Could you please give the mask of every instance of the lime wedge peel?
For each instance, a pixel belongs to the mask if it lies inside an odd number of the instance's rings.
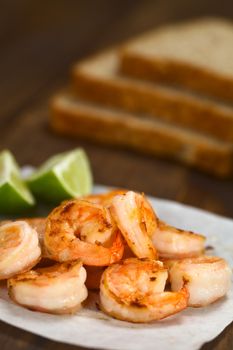
[[[19,213],[33,206],[35,203],[34,199],[32,195],[24,182],[21,178],[20,171],[15,159],[9,151],[5,150],[0,153],[0,212],[4,214],[14,214]]]
[[[47,202],[54,203],[60,203],[63,199],[74,198],[91,193],[92,187],[92,174],[87,155],[83,149],[78,148],[74,150],[56,155],[48,160],[26,180],[31,190],[36,197]]]

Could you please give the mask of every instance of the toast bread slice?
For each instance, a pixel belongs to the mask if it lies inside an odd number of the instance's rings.
[[[218,176],[225,177],[232,174],[232,146],[228,143],[217,140],[164,122],[158,119],[153,119],[138,116],[121,111],[99,106],[79,100],[70,92],[60,94],[54,97],[51,106],[51,125],[54,130],[60,134],[97,141],[103,143],[137,150],[145,153],[176,160]]]
[[[154,83],[132,79],[119,74],[118,69],[118,51],[113,49],[76,64],[73,69],[73,83],[76,93],[81,99],[111,107],[116,107],[129,112],[140,114],[142,118],[146,115],[174,123],[178,125],[193,129],[215,137],[221,140],[225,140],[233,143],[233,108],[204,98],[198,97],[192,94],[174,88],[170,88]]]
[[[194,91],[200,92],[233,103],[233,23],[227,20],[212,18],[205,18],[184,23],[171,25],[150,32],[126,44],[122,50],[121,72],[130,76],[148,80],[182,86]]]

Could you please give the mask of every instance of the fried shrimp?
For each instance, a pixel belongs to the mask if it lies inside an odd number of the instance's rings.
[[[152,236],[152,240],[154,245],[158,252],[159,257],[163,258],[172,259],[189,258],[197,256],[203,254],[204,250],[205,237],[199,234],[193,233],[189,231],[181,230],[173,227],[160,220],[157,220],[157,227]]]
[[[41,255],[41,250],[39,244],[37,232],[25,222],[21,221],[16,221],[5,224],[0,227],[0,280],[9,278],[14,275],[22,272],[30,270],[40,259]]]
[[[172,291],[176,291],[180,289],[185,279],[186,285],[190,295],[188,306],[198,307],[205,306],[217,300],[225,295],[230,288],[231,280],[231,270],[226,261],[222,258],[210,256],[203,256],[195,258],[182,260],[174,263],[171,267],[169,272]]]
[[[9,295],[13,301],[29,309],[43,312],[59,314],[74,313],[81,307],[81,303],[87,298],[88,293],[84,283],[86,279],[86,272],[80,261],[75,261],[77,262],[69,263],[57,264],[51,267],[32,270],[8,280],[8,289]]]
[[[135,255],[139,258],[147,258],[156,259],[157,255],[156,250],[150,238],[157,227],[156,216],[152,208],[149,203],[143,195],[136,193],[132,191],[129,191],[123,195],[118,195],[113,198],[110,208],[111,213],[127,243]]]
[[[124,250],[124,245],[122,237],[113,220],[108,209],[100,205],[77,199],[64,202],[53,210],[47,219],[44,241],[47,252],[50,258],[60,262],[77,260],[79,257],[85,265],[100,266],[108,265],[121,260]]]
[[[164,318],[179,312],[187,307],[188,299],[188,292],[184,286],[179,292],[164,292],[165,285],[168,274],[162,263],[154,260],[131,258],[124,261],[120,264],[115,264],[107,268],[103,274],[100,287],[100,305],[102,310],[106,313],[118,319],[137,323],[148,322]]]

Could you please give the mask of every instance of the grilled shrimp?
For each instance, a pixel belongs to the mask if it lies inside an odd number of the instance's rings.
[[[77,199],[64,202],[53,210],[47,219],[44,241],[47,252],[50,258],[60,262],[77,260],[79,257],[85,265],[100,266],[104,266],[119,261],[122,257],[124,250],[124,245],[122,237],[113,220],[108,209],[100,205]]]
[[[39,245],[38,236],[35,230],[29,226],[26,222],[20,221],[16,221],[5,224],[0,227],[0,280],[9,278],[14,275],[31,269],[40,260],[41,254],[41,250]]]
[[[46,223],[46,218],[42,217],[38,217],[34,218],[29,218],[21,219],[21,220],[25,221],[34,229],[35,229],[38,235],[39,241],[42,247],[43,245],[44,238]]]
[[[29,309],[43,312],[59,314],[74,313],[81,307],[81,303],[87,298],[88,293],[84,283],[86,279],[86,272],[80,261],[75,261],[77,262],[69,263],[57,264],[51,267],[36,269],[19,275],[8,280],[8,289],[9,295],[13,301]]]
[[[106,193],[97,194],[89,195],[82,197],[82,199],[90,202],[96,204],[100,204],[106,207],[108,207],[111,205],[112,201],[113,198],[117,195],[121,195],[126,193],[128,191],[121,189],[115,189],[117,190],[113,190]]]
[[[38,217],[34,218],[23,218],[19,219],[19,221],[23,221],[29,224],[32,228],[36,230],[36,233],[37,231],[39,241],[42,252],[42,257],[47,257],[47,256],[44,245],[44,236],[46,224],[46,218],[44,217]],[[4,221],[0,221],[0,227],[6,223],[12,223],[15,221],[5,220]]]
[[[44,217],[37,217],[35,218],[21,218],[16,221],[23,221],[29,224],[32,228],[36,230],[38,234],[38,237],[41,244],[44,238],[44,234],[46,225],[46,218]],[[6,224],[7,223],[12,223],[15,221],[11,220],[2,220],[4,221],[0,221],[0,227]]]
[[[112,203],[110,207],[110,211],[120,230],[130,248],[133,252],[138,258],[147,258],[156,259],[157,255],[155,247],[154,247],[150,237],[151,237],[157,226],[156,217],[154,212],[152,208],[149,203],[143,195],[136,193],[132,191],[129,191],[124,194],[115,196],[112,200]]]
[[[190,295],[188,306],[198,307],[205,306],[217,300],[225,295],[229,289],[231,284],[231,270],[226,261],[221,258],[212,256],[202,256],[200,257],[192,258],[174,262],[171,266],[169,273],[172,291],[175,291],[179,290],[183,284],[184,279],[186,281],[186,285]]]
[[[160,258],[175,259],[194,257],[203,254],[204,250],[205,237],[199,234],[193,233],[189,231],[181,230],[173,227],[160,220],[157,220],[157,226],[152,236],[152,240],[154,245],[158,252]]]
[[[100,305],[102,310],[108,314],[118,319],[133,322],[148,322],[164,318],[179,312],[187,307],[189,293],[184,285],[179,292],[164,292],[165,284],[167,279],[168,273],[161,262],[153,260],[145,259],[130,258],[118,264],[115,264],[107,268],[103,274],[100,287]]]

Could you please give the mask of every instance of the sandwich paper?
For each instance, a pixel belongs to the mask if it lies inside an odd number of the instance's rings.
[[[30,311],[15,304],[8,298],[5,283],[0,283],[0,319],[7,323],[41,336],[57,341],[96,349],[129,350],[153,349],[174,350],[198,349],[206,342],[210,341],[223,331],[223,329],[233,321],[233,287],[225,298],[205,308],[189,308],[180,313],[160,321],[148,324],[134,324],[116,320],[105,315],[97,309],[98,293],[91,293],[86,306],[75,315],[59,316]],[[149,198],[159,217],[172,225],[204,234],[207,238],[206,245],[215,247],[211,254],[218,255],[224,258],[233,266],[233,220],[225,218],[167,200]],[[108,188],[101,186],[95,186],[95,192],[107,191]]]

